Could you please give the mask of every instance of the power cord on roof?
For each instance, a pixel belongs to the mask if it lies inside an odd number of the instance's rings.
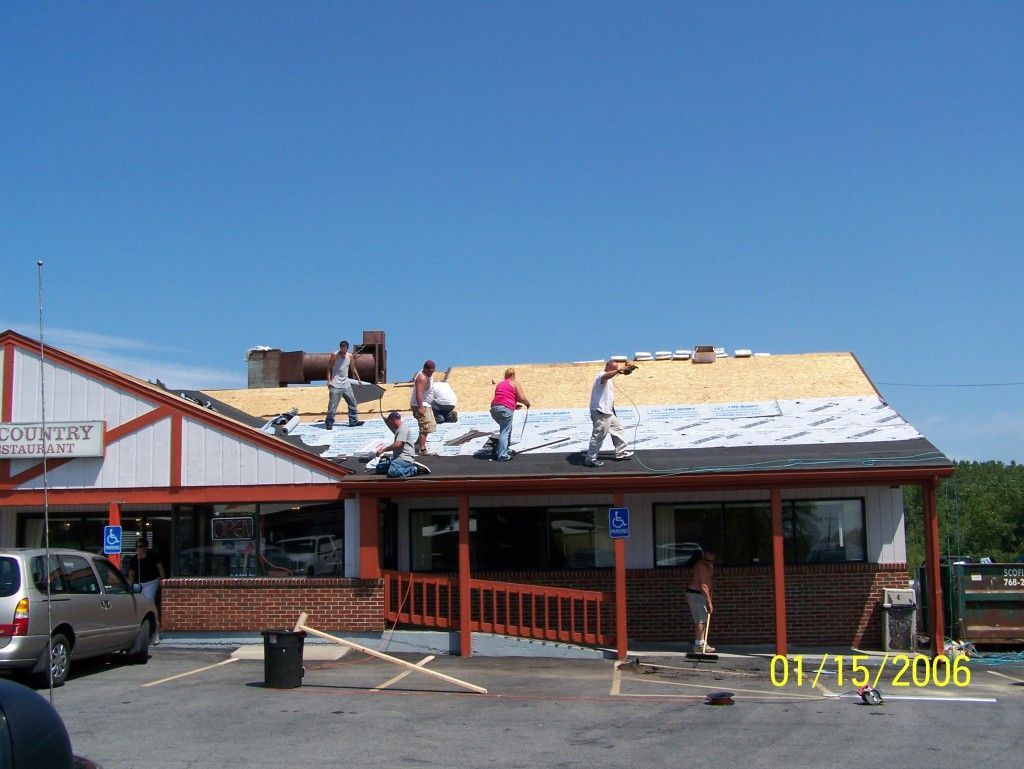
[[[690,474],[701,474],[730,471],[806,467],[824,466],[850,463],[848,459],[812,459],[797,457],[792,457],[781,460],[767,460],[762,462],[727,464],[712,466],[696,466],[669,468],[656,468],[644,462],[638,451],[633,458],[635,462],[650,473],[664,476]],[[862,457],[857,464],[862,467],[872,467],[896,462],[905,463],[922,463],[943,458],[942,452],[937,450],[915,454],[884,457]],[[642,422],[640,418],[640,409],[627,392],[620,387],[619,391],[633,407],[637,417],[632,444],[636,446],[639,427]]]

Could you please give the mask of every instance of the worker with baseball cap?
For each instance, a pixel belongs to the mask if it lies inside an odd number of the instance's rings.
[[[403,423],[401,413],[393,410],[385,417],[385,422],[390,431],[394,434],[395,440],[389,445],[383,446],[376,451],[376,456],[379,460],[375,470],[376,474],[386,474],[389,478],[412,477],[427,469],[415,462],[416,453],[415,438],[411,424]],[[381,459],[382,455],[391,451],[391,459]]]

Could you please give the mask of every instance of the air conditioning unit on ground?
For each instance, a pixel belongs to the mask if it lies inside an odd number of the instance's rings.
[[[883,611],[883,633],[884,651],[889,652],[916,652],[917,624],[917,603],[914,589],[885,589],[882,607]]]

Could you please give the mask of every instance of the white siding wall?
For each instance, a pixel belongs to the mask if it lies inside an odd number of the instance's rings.
[[[40,401],[40,374],[42,374],[46,397],[46,421],[103,420],[109,430],[149,412],[157,405],[153,402],[121,391],[105,383],[47,360],[41,370],[38,357],[18,348],[15,352],[15,395],[13,421],[40,421],[43,416]],[[79,458],[48,471],[47,485],[51,488],[124,488],[166,485],[169,479],[169,420],[163,420],[106,446],[104,458]],[[11,472],[15,474],[38,464],[38,460],[17,460],[11,462]],[[43,485],[42,477],[38,477],[23,484],[23,489],[40,489]]]
[[[154,403],[122,391],[47,360],[42,368],[46,397],[46,420],[51,422],[75,420],[105,420],[108,429],[129,421],[154,408]],[[38,421],[43,417],[40,402],[40,371],[38,354],[34,356],[16,348],[14,380],[15,394],[13,421]]]
[[[47,484],[50,489],[65,488],[95,489],[100,488],[142,488],[168,486],[170,479],[169,467],[170,453],[170,419],[164,419],[110,444],[105,447],[105,456],[101,458],[79,458],[50,470],[47,477]],[[21,485],[22,489],[41,489],[43,484],[41,475]]]
[[[183,466],[182,471],[182,486],[267,485],[305,483],[336,483],[335,479],[325,473],[315,472],[299,462],[279,456],[264,448],[200,422],[184,418],[182,441]]]

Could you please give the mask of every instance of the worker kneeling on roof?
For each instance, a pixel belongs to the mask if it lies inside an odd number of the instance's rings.
[[[389,478],[412,477],[429,471],[426,467],[415,462],[416,453],[415,446],[416,439],[410,424],[403,424],[401,414],[397,411],[391,411],[385,419],[385,423],[396,438],[392,444],[380,448],[375,452],[379,460],[375,470],[376,474],[386,474]],[[381,458],[383,454],[391,451],[391,459]]]

